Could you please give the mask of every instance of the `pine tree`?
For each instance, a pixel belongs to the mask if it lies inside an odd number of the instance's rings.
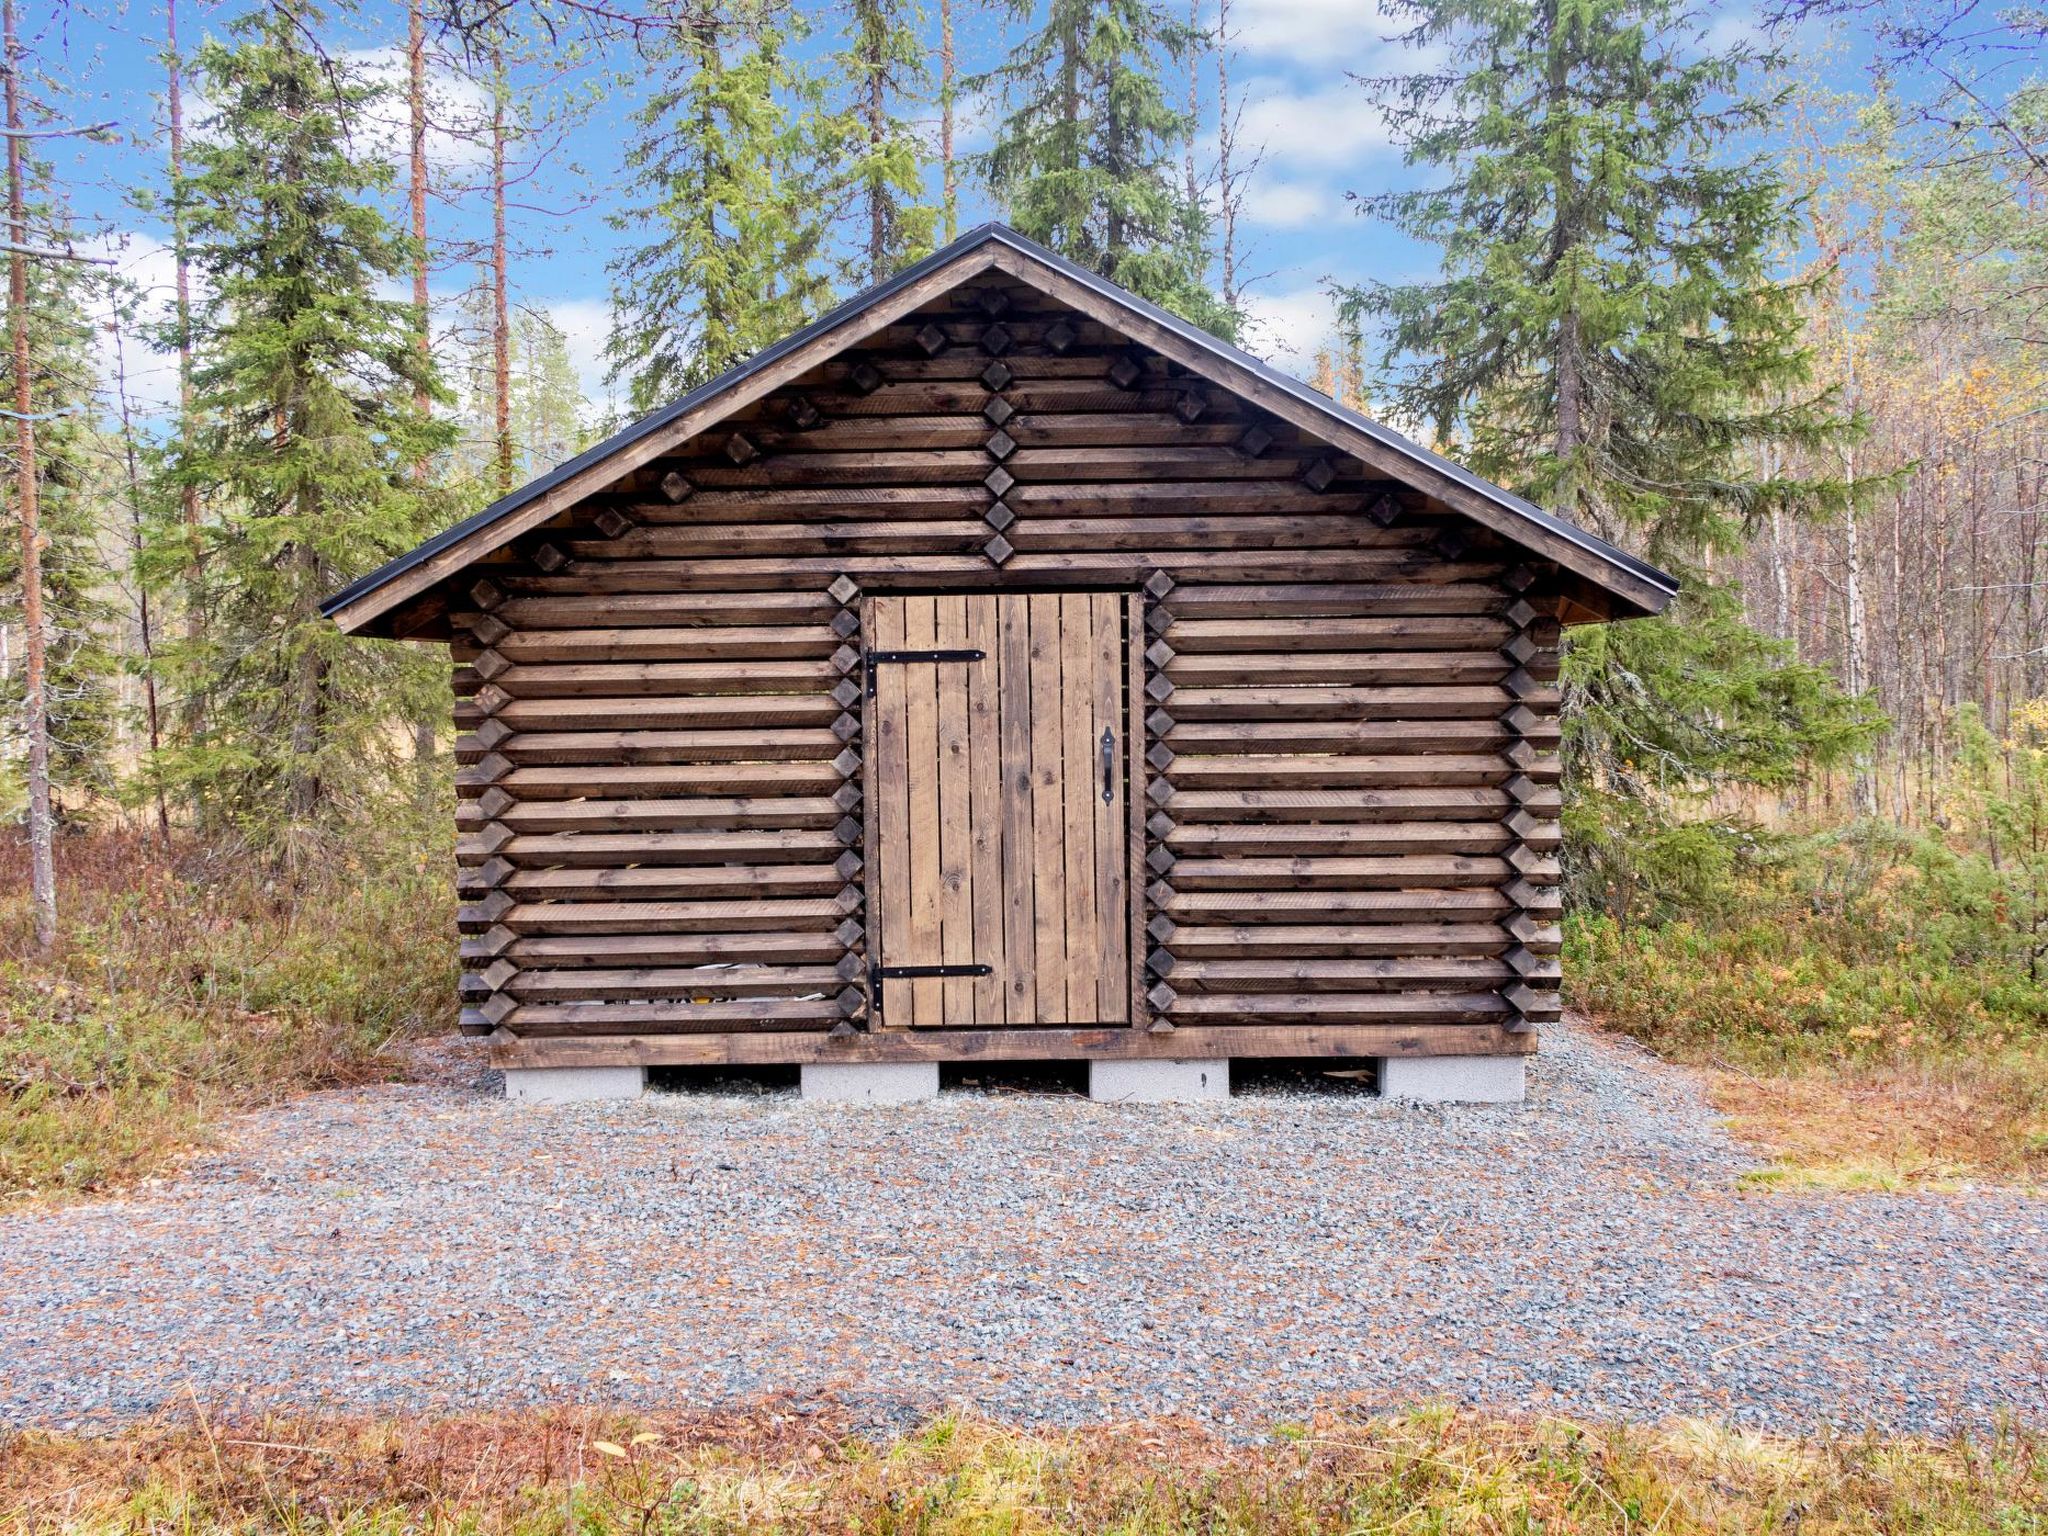
[[[1168,101],[1163,78],[1198,45],[1198,35],[1146,0],[1051,0],[1042,25],[1003,66],[972,82],[976,89],[1000,91],[1009,110],[978,166],[1018,231],[1225,338],[1235,336],[1239,321],[1210,286],[1207,218],[1180,183],[1175,159],[1190,122]],[[1035,12],[1030,0],[1009,0],[1012,18],[1028,21]]]
[[[275,0],[232,24],[228,43],[209,42],[197,58],[214,119],[191,147],[190,168],[174,187],[204,295],[193,314],[194,386],[209,408],[171,462],[174,482],[195,485],[218,514],[202,528],[203,640],[177,653],[174,665],[196,678],[210,703],[203,729],[174,755],[170,771],[211,790],[211,805],[236,827],[289,855],[309,850],[313,836],[395,764],[391,726],[419,664],[396,650],[350,642],[319,615],[320,599],[339,584],[408,548],[438,520],[435,502],[411,468],[446,444],[448,432],[417,407],[416,392],[447,399],[417,346],[414,308],[379,295],[409,276],[413,251],[378,206],[391,187],[389,166],[358,155],[351,129],[378,94],[337,58],[316,56],[309,43],[323,17],[304,0]]]
[[[610,220],[638,242],[612,262],[614,323],[607,350],[613,378],[627,380],[632,407],[645,412],[716,376],[812,319],[829,305],[833,291],[826,258],[830,204],[827,159],[841,135],[823,110],[819,82],[792,61],[784,33],[765,23],[738,29],[730,44],[719,37],[719,23],[704,20],[649,39],[650,62],[680,75],[635,114],[636,135],[625,156],[637,201]]]
[[[1780,783],[1804,764],[1837,760],[1871,737],[1874,715],[1742,622],[1706,565],[1771,515],[1825,516],[1871,488],[1827,471],[1803,479],[1772,470],[1788,447],[1816,452],[1851,438],[1858,427],[1812,379],[1797,285],[1773,278],[1772,253],[1793,234],[1794,208],[1768,158],[1730,153],[1733,138],[1768,125],[1780,97],[1741,94],[1744,71],[1771,63],[1743,46],[1714,52],[1671,0],[1397,0],[1411,44],[1449,57],[1423,74],[1368,82],[1412,164],[1437,173],[1432,185],[1363,198],[1363,207],[1444,252],[1439,281],[1345,291],[1345,323],[1384,322],[1391,405],[1477,469],[1573,520],[1682,572],[1689,587],[1669,615],[1580,641],[1566,655],[1567,769],[1579,811],[1570,852],[1582,896],[1631,887],[1615,868],[1648,857],[1678,797],[1725,782]]]
[[[931,251],[939,211],[922,201],[926,153],[921,135],[901,116],[899,103],[923,86],[926,79],[917,5],[902,0],[850,0],[847,45],[839,61],[850,100],[844,130],[849,142],[842,173],[855,198],[862,249],[856,268],[860,283],[875,284]]]
[[[117,721],[117,660],[109,642],[115,618],[102,509],[110,504],[118,450],[97,416],[93,323],[86,304],[92,269],[62,260],[26,261],[27,334],[36,422],[36,496],[39,514],[40,577],[45,619],[50,781],[57,797],[70,790],[78,802],[106,794],[113,788],[111,752]],[[70,243],[70,220],[48,185],[48,165],[30,156],[25,170],[33,192],[25,208],[38,240],[62,249]],[[0,545],[0,625],[21,629],[25,595],[19,548],[11,543]],[[0,710],[9,721],[19,717],[23,677],[0,671]]]

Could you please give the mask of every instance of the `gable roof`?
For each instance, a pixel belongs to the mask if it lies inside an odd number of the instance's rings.
[[[1340,448],[1584,578],[1639,615],[1659,612],[1678,591],[1677,579],[1492,483],[997,222],[982,225],[670,404],[651,413],[325,599],[321,611],[350,633],[364,629],[383,614],[598,490],[956,286],[992,269],[1024,282]]]

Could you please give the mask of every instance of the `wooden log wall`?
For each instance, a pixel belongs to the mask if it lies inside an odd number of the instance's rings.
[[[1489,533],[1020,285],[985,281],[897,324],[463,576],[449,597],[456,661],[465,1026],[524,1038],[742,1032],[845,1035],[892,1028],[869,998],[861,596],[896,591],[1102,587],[1144,594],[1130,674],[1135,1032],[1283,1026],[1533,1026],[1556,1016],[1556,577]]]

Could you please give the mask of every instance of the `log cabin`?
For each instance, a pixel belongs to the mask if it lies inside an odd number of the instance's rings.
[[[935,1093],[942,1062],[1085,1060],[1097,1097],[1153,1099],[1223,1093],[1233,1057],[1377,1062],[1383,1091],[1422,1098],[1521,1098],[1524,1061],[1559,1010],[1559,637],[1562,626],[1656,614],[1677,591],[1674,579],[999,225],[985,225],[332,596],[325,612],[351,634],[449,646],[456,699],[462,1028],[487,1036],[514,1098],[583,1098],[639,1093],[651,1067],[796,1063],[808,1095],[884,1101]]]

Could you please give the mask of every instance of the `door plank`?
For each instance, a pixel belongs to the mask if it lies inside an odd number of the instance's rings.
[[[1031,742],[1028,766],[1032,828],[1031,880],[1037,917],[1033,938],[1038,989],[1038,1023],[1066,1023],[1072,1021],[1067,1005],[1065,839],[1064,810],[1061,782],[1065,774],[1062,710],[1060,637],[1061,601],[1059,594],[1033,594],[1026,598],[1029,611],[1029,669],[1024,684],[1031,697]]]
[[[1005,931],[1004,888],[1003,766],[999,706],[1000,651],[997,596],[979,593],[966,599],[966,647],[981,650],[987,659],[966,668],[970,790],[969,798],[973,869],[970,900],[977,962],[991,965],[991,974],[974,981],[974,1018],[981,1023],[998,1026],[1010,1018],[1008,1003],[1011,968]]]
[[[1036,892],[1032,876],[1034,841],[1031,768],[1033,737],[1030,650],[1030,598],[997,603],[1001,644],[999,698],[1003,784],[1003,886],[1005,905],[1005,950],[1010,974],[1007,1018],[1010,1023],[1027,1023],[1037,1018]]]
[[[870,713],[872,778],[868,793],[869,817],[876,825],[876,847],[869,860],[870,870],[876,869],[877,857],[894,861],[909,846],[906,670],[885,666],[874,671],[875,695]],[[871,930],[868,935],[871,956],[885,954],[909,938],[911,889],[905,877],[870,880]],[[872,650],[902,648],[905,625],[903,605],[898,599],[869,599],[870,632],[866,642]],[[913,1002],[906,986],[880,982],[876,1001],[885,1028],[906,1027],[912,1023]]]
[[[1105,593],[1092,596],[1092,741],[1099,742],[1106,729],[1113,739],[1109,757],[1111,798],[1106,801],[1101,796],[1099,746],[1088,798],[1097,827],[1093,847],[1097,935],[1095,1018],[1100,1023],[1114,1023],[1126,1017],[1127,906],[1124,881],[1126,802],[1122,758],[1127,732],[1122,710],[1123,598]]]
[[[1062,857],[1066,907],[1065,1018],[1071,1022],[1096,1022],[1098,1006],[1096,970],[1100,962],[1095,883],[1095,848],[1100,827],[1097,754],[1094,713],[1092,612],[1096,595],[1078,592],[1060,598],[1061,727],[1063,740],[1061,784]]]
[[[967,677],[980,663],[934,665],[937,741],[931,781],[939,835],[939,883],[940,963],[951,966],[977,962],[971,891],[979,872],[974,866],[970,812],[971,774],[968,733]],[[957,650],[967,646],[966,597],[951,595],[934,598],[934,647]],[[975,1023],[975,984],[970,978],[946,978],[940,982],[940,1024],[961,1027]]]
[[[939,892],[941,885],[939,818],[934,770],[940,761],[937,709],[938,666],[909,664],[881,669],[901,672],[906,679],[908,764],[906,798],[908,807],[910,907],[907,943],[885,963],[934,964],[942,943]],[[936,600],[929,597],[905,598],[905,649],[931,649],[936,645]],[[924,1027],[941,1022],[943,983],[930,977],[905,983],[912,1000],[911,1023]]]

